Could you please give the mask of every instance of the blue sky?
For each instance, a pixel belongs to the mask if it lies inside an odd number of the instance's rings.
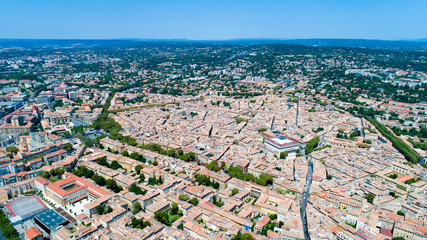
[[[0,0],[0,38],[75,39],[116,39],[125,38],[172,39],[217,40],[247,38],[273,38],[286,39],[309,38],[353,38],[393,40],[427,38],[427,0],[269,0],[137,0]]]

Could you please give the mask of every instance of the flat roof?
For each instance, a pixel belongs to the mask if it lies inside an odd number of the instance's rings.
[[[277,137],[271,140],[274,141],[282,145],[292,143],[292,140],[288,139],[283,136],[278,136],[280,137]]]
[[[18,216],[26,216],[37,213],[38,212],[43,210],[48,207],[41,201],[41,199],[36,196],[25,196],[27,197],[18,198],[7,204],[5,206],[12,215],[13,217]]]
[[[68,220],[59,214],[55,211],[51,209],[49,209],[49,210],[39,214],[34,217],[38,220],[45,226],[49,229],[54,229],[59,226],[63,224],[68,221]]]
[[[291,138],[280,135],[281,136],[268,138],[267,137],[266,141],[279,147],[283,147],[289,145],[298,144],[299,142]]]
[[[68,220],[71,224],[75,224],[77,222],[75,218],[66,212],[63,208],[59,207],[55,209],[55,211]]]

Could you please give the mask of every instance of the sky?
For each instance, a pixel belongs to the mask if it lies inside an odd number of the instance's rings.
[[[400,40],[427,38],[427,0],[258,0],[93,0],[0,0],[0,38],[39,39],[121,39],[126,38],[165,39],[217,40],[240,39],[287,39],[320,38],[365,39]]]

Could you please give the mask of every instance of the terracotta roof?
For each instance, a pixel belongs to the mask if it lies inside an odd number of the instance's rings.
[[[29,228],[29,229],[25,231],[25,235],[31,240],[36,238],[38,236],[42,236],[42,234],[40,230],[39,231],[36,227],[33,227]]]

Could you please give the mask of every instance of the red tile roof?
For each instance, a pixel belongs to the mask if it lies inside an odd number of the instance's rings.
[[[25,234],[30,240],[35,239],[37,238],[35,237],[42,236],[42,234],[40,230],[39,231],[36,227],[33,227],[29,228],[29,229],[25,231]]]

